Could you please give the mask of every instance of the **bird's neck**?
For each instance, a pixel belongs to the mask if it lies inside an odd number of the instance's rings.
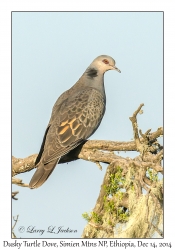
[[[87,68],[87,69],[83,75],[83,76],[86,80],[88,86],[96,89],[102,93],[102,94],[105,93],[104,84],[104,73],[102,71],[98,70],[94,67],[91,67]]]
[[[75,85],[76,85],[76,87],[84,85],[86,87],[90,87],[96,89],[103,94],[105,94],[104,83],[104,72],[100,71],[93,67],[89,67],[84,73]]]

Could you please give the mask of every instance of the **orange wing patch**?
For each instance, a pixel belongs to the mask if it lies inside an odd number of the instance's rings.
[[[67,125],[63,127],[59,132],[60,135],[64,134],[67,130],[69,127],[69,125]]]
[[[60,127],[58,129],[58,133],[60,137],[61,142],[64,143],[70,139],[72,136],[72,140],[74,136],[78,136],[82,130],[83,129],[82,124],[77,118],[72,118],[74,119],[67,119],[65,122],[65,120],[61,122]]]
[[[65,121],[60,124],[60,126],[64,126],[65,125],[68,123],[68,120]]]
[[[73,123],[76,119],[77,118],[73,118],[70,122],[69,120],[69,124],[72,125]]]
[[[76,129],[81,125],[77,120],[76,118],[71,119],[73,120],[69,120],[63,121],[60,125],[59,130],[59,134],[61,135],[66,132],[69,127],[70,127],[70,130],[71,128],[73,134],[74,134],[74,130],[78,130]]]

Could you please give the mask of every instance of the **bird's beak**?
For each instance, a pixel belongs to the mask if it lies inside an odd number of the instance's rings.
[[[118,71],[120,74],[121,72],[122,71],[115,66],[113,66],[113,69]]]

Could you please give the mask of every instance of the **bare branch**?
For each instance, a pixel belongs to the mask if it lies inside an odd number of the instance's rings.
[[[157,129],[157,131],[149,135],[149,139],[152,140],[153,140],[161,136],[163,136],[163,128],[161,127]]]
[[[143,153],[141,146],[141,144],[138,131],[137,119],[137,115],[140,111],[141,109],[144,105],[145,104],[140,104],[140,105],[137,110],[133,113],[133,116],[129,118],[131,120],[133,128],[134,136],[134,138],[137,150],[138,151],[142,153]]]
[[[35,162],[37,155],[38,154],[34,154],[34,155],[29,156],[23,159],[19,158],[14,158],[16,157],[12,156],[12,176],[15,176],[17,174],[26,172],[32,170],[34,167],[35,169]]]
[[[12,228],[12,238],[17,238],[14,232],[14,229],[18,221],[19,215],[17,215],[15,220],[15,218],[13,215],[13,219],[15,222]]]
[[[162,237],[163,237],[163,232],[152,223],[151,226],[153,226],[156,232]]]
[[[15,220],[15,218],[13,215],[13,219],[15,222],[12,228],[12,231],[14,229],[18,221],[19,215],[17,215]]]
[[[28,187],[30,185],[23,183],[21,179],[18,179],[13,177],[12,180],[12,184],[16,184],[16,185],[24,187]]]
[[[16,192],[12,192],[12,199],[17,200],[19,199],[15,197],[19,192],[20,191],[14,191]]]

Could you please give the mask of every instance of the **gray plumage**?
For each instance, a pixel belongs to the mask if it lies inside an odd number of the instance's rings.
[[[48,178],[54,169],[60,158],[75,148],[94,133],[100,124],[105,112],[106,100],[104,85],[104,73],[108,70],[115,70],[120,71],[115,65],[114,59],[106,55],[103,55],[96,58],[90,65],[78,81],[68,90],[63,93],[57,100],[53,108],[50,120],[45,132],[41,148],[35,163],[37,168],[29,184],[29,188],[36,188],[42,185]]]

